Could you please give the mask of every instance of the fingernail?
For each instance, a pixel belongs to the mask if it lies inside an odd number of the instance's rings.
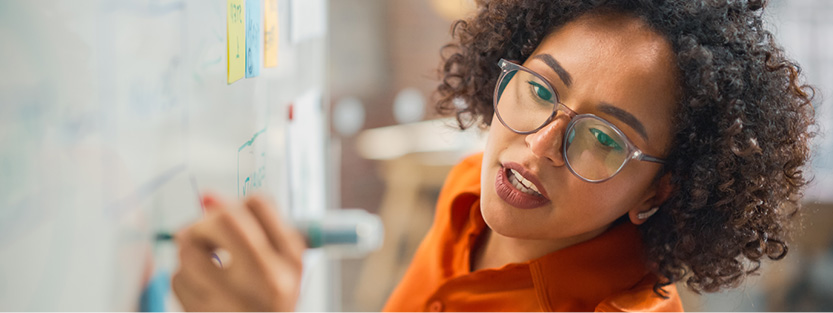
[[[215,199],[212,195],[208,194],[204,194],[202,197],[202,201],[204,206],[210,206],[216,204],[216,200]]]

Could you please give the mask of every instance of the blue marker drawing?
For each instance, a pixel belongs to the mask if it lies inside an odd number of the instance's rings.
[[[254,77],[259,75],[262,63],[263,37],[263,30],[262,26],[263,22],[262,4],[262,0],[246,0],[245,8],[246,30],[246,60],[245,77],[249,78]]]
[[[141,185],[132,193],[105,206],[104,209],[105,214],[111,217],[117,217],[125,214],[127,210],[140,201],[150,196],[162,186],[168,182],[178,174],[186,171],[187,167],[185,163],[182,163],[174,166],[166,170],[159,175],[147,182]]]

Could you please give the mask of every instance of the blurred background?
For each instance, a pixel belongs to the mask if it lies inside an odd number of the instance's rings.
[[[345,311],[378,311],[404,272],[418,244],[432,221],[435,201],[447,171],[464,156],[482,150],[485,130],[458,131],[451,120],[434,115],[433,93],[438,82],[436,70],[440,62],[440,48],[451,40],[450,31],[452,23],[473,13],[476,8],[472,0],[331,0],[328,9],[329,57],[328,81],[331,104],[331,160],[338,183],[332,202],[346,208],[362,208],[381,216],[386,226],[385,242],[382,249],[364,258],[341,260],[341,309]],[[833,311],[833,162],[833,136],[830,132],[833,125],[830,96],[833,92],[833,30],[833,1],[815,0],[771,1],[766,13],[771,29],[790,55],[801,64],[807,81],[817,87],[816,104],[820,135],[816,138],[812,171],[815,178],[804,199],[805,206],[799,231],[785,260],[775,263],[765,263],[759,275],[747,280],[741,287],[723,293],[696,295],[679,285],[687,311]]]

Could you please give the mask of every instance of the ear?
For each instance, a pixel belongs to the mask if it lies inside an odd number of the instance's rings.
[[[652,215],[657,211],[658,207],[666,201],[670,196],[674,186],[671,183],[671,173],[667,173],[655,181],[653,186],[651,187],[653,190],[648,192],[647,197],[638,205],[629,211],[628,210],[628,215],[631,222],[636,225],[641,225]]]

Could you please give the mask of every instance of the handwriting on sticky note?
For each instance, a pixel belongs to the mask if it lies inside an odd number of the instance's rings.
[[[227,49],[228,71],[228,83],[230,84],[242,78],[243,78],[246,64],[245,60],[246,56],[245,51],[246,46],[245,27],[244,23],[245,17],[245,5],[244,0],[228,0],[227,15]]]
[[[262,0],[246,0],[245,8],[246,14],[246,58],[245,77],[254,77],[259,75],[261,66],[263,43],[263,30],[262,26],[263,16],[261,8]]]
[[[278,60],[278,43],[279,35],[277,0],[264,0],[264,53],[263,57],[264,67],[273,67],[277,66]]]

